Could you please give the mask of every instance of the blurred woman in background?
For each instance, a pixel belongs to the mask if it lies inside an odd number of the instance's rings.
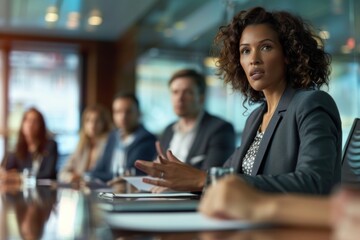
[[[98,160],[102,155],[109,131],[111,130],[111,121],[110,114],[107,109],[99,105],[88,106],[83,112],[82,117],[82,127],[80,131],[80,138],[76,150],[66,162],[59,175],[59,181],[67,183],[74,183],[84,179],[84,175],[93,168]]]
[[[47,131],[45,121],[43,115],[35,108],[31,108],[24,113],[15,149],[15,151],[8,154],[5,158],[3,165],[5,169],[0,172],[0,179],[10,181],[16,181],[21,179],[19,173],[22,173],[26,169],[36,176],[37,179],[56,179],[57,175],[56,168],[58,157],[57,143],[50,137]]]

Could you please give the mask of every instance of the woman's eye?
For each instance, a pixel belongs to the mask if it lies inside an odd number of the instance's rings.
[[[242,54],[248,54],[249,52],[249,50],[245,48],[246,49],[241,49],[240,52]]]
[[[264,45],[262,48],[262,50],[267,51],[271,50],[273,48],[269,45]]]

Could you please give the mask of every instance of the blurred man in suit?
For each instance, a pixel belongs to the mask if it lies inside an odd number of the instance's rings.
[[[116,128],[110,133],[102,156],[93,170],[90,174],[92,178],[99,179],[105,182],[119,176],[135,173],[130,171],[135,170],[134,163],[137,159],[141,159],[150,161],[154,159],[156,154],[155,145],[156,137],[144,128],[144,127],[140,122],[140,112],[139,103],[135,95],[131,93],[120,93],[114,97],[112,108],[113,112],[113,120]],[[136,174],[137,175],[143,175],[142,171],[136,170]]]
[[[233,126],[229,123],[218,117],[209,114],[204,108],[206,85],[204,76],[191,69],[184,69],[174,73],[169,82],[169,87],[171,94],[171,100],[174,112],[179,118],[177,121],[167,126],[160,139],[161,149],[169,149],[178,159],[182,159],[185,163],[189,164],[199,169],[206,170],[214,166],[221,166],[231,154],[234,150],[235,146],[235,134]]]

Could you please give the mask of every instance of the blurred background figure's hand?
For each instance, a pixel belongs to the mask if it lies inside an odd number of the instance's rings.
[[[19,185],[22,181],[21,174],[15,170],[11,170],[7,171],[2,168],[0,168],[0,182],[3,183],[19,183]]]

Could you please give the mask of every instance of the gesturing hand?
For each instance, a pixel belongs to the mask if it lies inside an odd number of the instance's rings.
[[[201,191],[206,179],[206,173],[189,165],[182,162],[174,156],[169,149],[166,153],[166,159],[162,151],[159,144],[157,142],[158,157],[158,161],[151,162],[139,160],[135,161],[135,167],[153,177],[160,178],[156,180],[146,178],[142,180],[147,183],[162,187],[164,187],[179,191]]]

